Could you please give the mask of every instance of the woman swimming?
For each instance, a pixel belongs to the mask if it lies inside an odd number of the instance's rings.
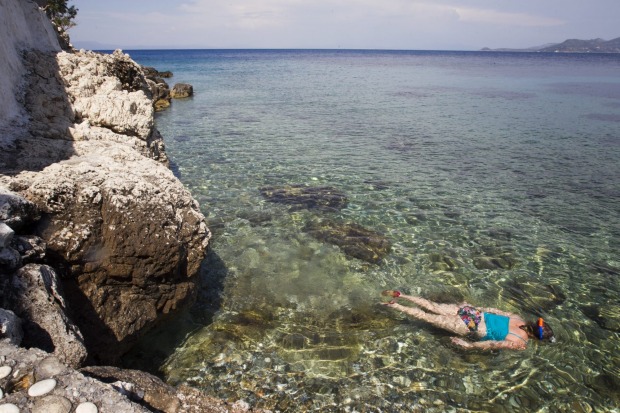
[[[389,302],[384,304],[401,311],[409,315],[460,336],[474,335],[479,341],[472,342],[467,341],[459,337],[452,337],[452,343],[466,349],[507,349],[524,350],[530,338],[555,340],[552,329],[540,317],[536,323],[526,323],[520,316],[493,308],[478,308],[468,305],[440,304],[419,297],[406,295],[394,290],[384,290],[382,295],[394,298]],[[414,307],[410,307],[395,303],[397,298],[405,299],[428,311]]]

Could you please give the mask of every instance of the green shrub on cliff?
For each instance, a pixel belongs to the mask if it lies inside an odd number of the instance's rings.
[[[74,5],[68,6],[68,0],[46,0],[43,9],[52,22],[64,32],[65,32],[76,24],[74,20],[77,14],[78,10]]]

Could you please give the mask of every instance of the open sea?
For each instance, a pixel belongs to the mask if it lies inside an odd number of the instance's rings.
[[[202,276],[204,284],[194,308],[153,333],[127,357],[126,364],[156,371],[172,384],[187,383],[213,396],[279,412],[619,412],[620,403],[620,55],[409,51],[243,50],[128,51],[138,63],[175,73],[167,82],[193,84],[195,97],[174,101],[169,109],[156,115],[157,126],[164,137],[172,169],[200,203],[214,237]],[[381,290],[395,289],[443,302],[463,302],[519,313],[531,320],[542,315],[556,332],[557,343],[530,342],[526,351],[466,352],[451,345],[448,334],[381,305]],[[389,244],[389,252],[377,260],[361,259],[334,234],[317,237],[316,224],[335,223],[342,228],[364,228]],[[264,188],[295,186],[302,192],[327,188],[347,202],[333,209],[270,201]]]

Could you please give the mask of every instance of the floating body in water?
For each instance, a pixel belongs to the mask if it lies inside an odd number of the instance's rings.
[[[466,349],[509,349],[522,350],[526,349],[529,338],[536,338],[540,340],[547,339],[554,342],[554,335],[552,329],[540,318],[534,323],[527,323],[518,315],[493,308],[476,308],[466,304],[459,305],[451,304],[440,304],[418,297],[401,294],[399,291],[385,290],[382,295],[395,298],[401,298],[411,302],[425,309],[404,306],[393,300],[385,304],[413,317],[430,323],[434,326],[438,327],[461,336],[472,336],[478,340],[473,342],[465,340],[459,337],[452,337],[452,343]]]

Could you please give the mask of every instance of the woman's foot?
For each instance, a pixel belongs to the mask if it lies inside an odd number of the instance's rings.
[[[383,297],[384,296],[387,296],[396,298],[400,296],[401,294],[399,291],[395,290],[385,290],[381,293]]]

